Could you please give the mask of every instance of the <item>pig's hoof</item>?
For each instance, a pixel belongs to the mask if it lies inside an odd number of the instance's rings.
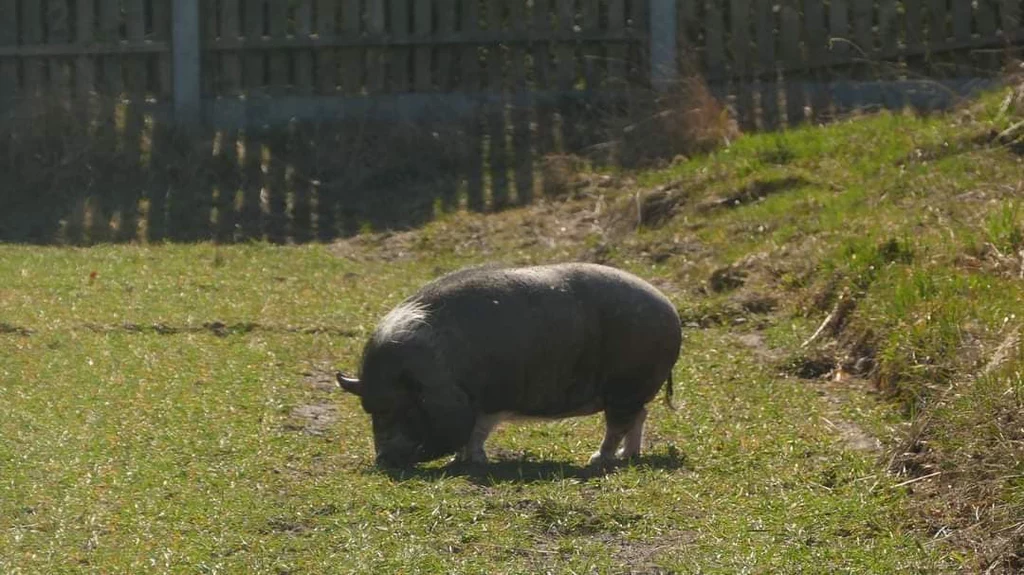
[[[634,461],[640,457],[640,450],[634,450],[628,451],[624,448],[620,448],[616,455],[617,459],[624,461]]]
[[[469,452],[463,451],[456,454],[452,462],[458,464],[475,464],[480,465],[488,463],[488,459],[486,453],[482,451]]]
[[[606,455],[598,451],[591,456],[588,464],[594,467],[603,468],[601,469],[612,467],[618,462],[614,455]]]

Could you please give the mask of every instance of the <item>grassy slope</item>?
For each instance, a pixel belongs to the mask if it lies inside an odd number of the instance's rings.
[[[1011,206],[1021,191],[1021,158],[1005,148],[969,142],[1000,122],[994,96],[967,114],[929,119],[884,115],[832,126],[740,139],[731,149],[640,177],[639,189],[665,186],[640,198],[647,220],[671,215],[660,227],[633,232],[636,187],[594,177],[577,198],[491,216],[449,215],[417,232],[351,241],[335,247],[208,246],[100,247],[86,250],[0,247],[0,470],[0,572],[136,571],[144,568],[195,572],[494,572],[664,570],[680,572],[928,572],[983,569],[1019,550],[1012,531],[1022,515],[1019,338],[1022,290],[1018,279],[1021,217]],[[599,418],[502,428],[490,442],[495,463],[483,470],[447,469],[441,462],[404,479],[374,473],[368,423],[352,398],[329,391],[329,369],[354,366],[362,339],[383,311],[439,272],[491,258],[520,263],[581,258],[603,259],[650,277],[678,304],[689,327],[676,375],[679,411],[653,406],[646,456],[635,466],[597,477],[580,467],[601,437]],[[835,330],[800,348],[846,289],[852,302]],[[845,377],[809,379],[837,362],[849,364]],[[871,380],[894,399],[878,402]],[[893,448],[877,451],[873,437]]]

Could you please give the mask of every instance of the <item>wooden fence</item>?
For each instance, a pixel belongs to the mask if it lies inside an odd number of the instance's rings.
[[[594,96],[634,85],[668,88],[679,75],[700,72],[721,97],[735,98],[739,114],[749,128],[760,107],[766,127],[775,127],[783,117],[799,122],[806,107],[825,113],[866,104],[900,105],[897,97],[852,89],[849,83],[882,80],[898,93],[906,91],[908,79],[978,78],[1002,64],[998,50],[1019,47],[1024,37],[1021,21],[1024,0],[541,0],[0,0],[0,103],[45,96],[115,94],[137,99],[164,113],[176,102],[180,117],[194,115],[212,125],[234,126],[363,115],[374,111],[412,115],[433,105],[475,114],[475,104],[503,95],[504,101],[543,100],[578,92]]]
[[[454,109],[501,94],[550,96],[578,92],[594,93],[645,81],[646,0],[173,0],[0,0],[0,101],[9,102],[45,94],[54,96],[117,93],[155,103],[174,103],[214,125],[232,125],[344,116],[360,116],[377,109],[414,114],[418,108],[447,101]]]
[[[1024,2],[1018,0],[777,0],[680,0],[677,4],[680,54],[684,72],[697,70],[721,97],[731,99],[744,129],[776,127],[803,122],[809,114],[817,120],[859,107],[890,107],[942,108],[954,102],[956,97],[1000,74],[1005,64],[1020,59],[1024,33],[1021,23]]]
[[[942,107],[977,81],[994,76],[1022,44],[1021,0],[479,0],[0,0],[0,119],[11,125],[0,147],[0,238],[52,236],[59,229],[75,242],[113,238],[324,239],[355,232],[369,220],[376,226],[415,224],[461,202],[476,210],[531,201],[542,157],[553,152],[579,150],[603,139],[595,120],[608,121],[606,105],[674,88],[678,79],[700,75],[735,111],[743,129],[770,129],[829,117],[860,106]],[[75,126],[64,125],[23,112],[25,103],[56,102]],[[176,128],[184,124],[203,127],[184,141]],[[299,128],[291,120],[312,120]]]

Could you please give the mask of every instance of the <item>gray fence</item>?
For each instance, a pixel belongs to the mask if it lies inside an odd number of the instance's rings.
[[[802,121],[806,108],[817,116],[861,105],[900,105],[926,102],[912,95],[938,76],[955,82],[990,74],[1004,61],[999,51],[1015,50],[1024,38],[1019,0],[667,0],[0,0],[0,100],[9,104],[28,98],[112,94],[143,100],[156,110],[173,109],[179,121],[228,126],[329,117],[359,116],[375,112],[413,115],[437,107],[448,113],[475,110],[476,104],[498,100],[540,102],[571,94],[595,97],[637,86],[669,89],[680,73],[701,73],[721,97],[732,98],[748,129],[762,116],[765,127]]]
[[[698,77],[734,109],[743,129],[768,129],[828,118],[860,106],[939,108],[1001,72],[1020,53],[1022,0],[412,0],[0,0],[0,118],[6,130],[0,148],[0,239],[85,242],[136,239],[325,240],[365,229],[415,225],[457,205],[480,210],[526,203],[547,184],[544,159],[554,153],[600,148],[626,103],[675,88],[677,79]],[[650,144],[644,135],[619,129],[619,149],[628,152]],[[182,124],[199,128],[183,138]]]

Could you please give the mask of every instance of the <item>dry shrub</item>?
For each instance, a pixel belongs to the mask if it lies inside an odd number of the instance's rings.
[[[999,116],[1006,119],[1007,127],[998,131],[995,135],[995,139],[1001,144],[1009,147],[1020,153],[1024,153],[1024,62],[1018,64],[1016,74],[1010,76],[1008,81],[1011,86],[1015,85],[1000,105]]]
[[[727,145],[739,135],[737,124],[725,106],[717,100],[699,73],[682,78],[675,87],[664,93],[635,89],[629,93],[626,115],[610,117],[607,121],[609,134],[613,137],[616,162],[628,167],[640,167],[669,161],[678,157],[705,153],[721,146]]]
[[[891,451],[889,462],[891,472],[907,476],[908,489],[914,496],[911,504],[922,527],[935,537],[947,540],[952,547],[971,550],[970,561],[965,567],[968,572],[1001,574],[1020,573],[1024,565],[1024,502],[1020,495],[1020,474],[1024,461],[1024,435],[1019,358],[1005,369],[960,380],[916,420],[904,441]]]
[[[570,195],[587,182],[583,176],[587,167],[584,159],[572,154],[551,154],[543,158],[540,163],[542,183],[544,195],[548,197],[564,197]]]

